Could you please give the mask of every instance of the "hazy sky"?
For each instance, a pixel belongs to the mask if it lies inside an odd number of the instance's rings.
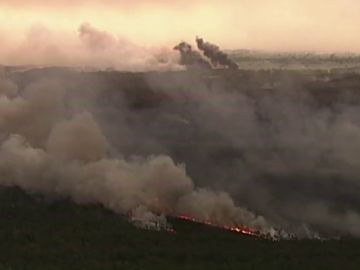
[[[193,40],[194,36],[199,35],[229,49],[241,48],[273,50],[326,51],[355,51],[360,52],[360,0],[354,0],[178,0],[49,0],[0,0],[0,30],[7,39],[22,39],[34,25],[42,25],[50,30],[75,35],[80,24],[87,22],[99,28],[130,40],[137,44],[150,45],[169,45],[182,39]]]

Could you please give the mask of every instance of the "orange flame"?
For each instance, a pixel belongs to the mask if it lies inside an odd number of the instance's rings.
[[[213,223],[209,221],[205,221],[199,220],[190,216],[184,215],[179,215],[181,216],[177,216],[177,218],[184,220],[200,223],[215,227],[219,228],[233,232],[242,234],[247,235],[260,237],[261,236],[260,234],[257,230],[244,226],[236,225],[238,226],[229,226],[223,225],[223,226]]]

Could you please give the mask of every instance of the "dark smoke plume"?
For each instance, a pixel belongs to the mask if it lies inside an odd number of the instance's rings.
[[[194,67],[210,69],[212,68],[211,64],[205,59],[201,56],[199,52],[192,50],[192,46],[189,44],[185,42],[181,42],[181,43],[174,47],[174,50],[178,50],[180,53],[181,58],[180,60],[180,64],[185,66],[188,67]]]
[[[228,55],[222,51],[221,51],[219,47],[215,45],[208,42],[206,42],[201,38],[197,37],[196,40],[197,45],[199,50],[201,50],[207,58],[209,58],[211,62],[214,66],[223,66],[227,67],[231,69],[238,69],[238,65],[228,57]]]

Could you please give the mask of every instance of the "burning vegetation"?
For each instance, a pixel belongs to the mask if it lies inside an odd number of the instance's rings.
[[[98,205],[81,206],[67,201],[50,201],[39,195],[30,195],[19,189],[0,189],[0,216],[3,221],[0,225],[0,264],[2,269],[64,269],[64,264],[68,270],[87,269],[170,269],[174,270],[193,269],[206,269],[211,270],[230,269],[331,269],[335,270],[344,268],[344,261],[346,261],[346,269],[358,269],[360,261],[359,250],[359,242],[355,240],[341,241],[314,241],[310,240],[296,241],[265,241],[261,238],[226,232],[226,231],[186,220],[169,218],[177,233],[167,233],[139,230],[122,217]]]
[[[231,225],[226,225],[216,222],[209,220],[203,220],[187,215],[182,214],[177,216],[171,216],[171,219],[177,219],[186,221],[194,223],[202,224],[213,227],[219,228],[219,229],[235,233],[249,236],[264,239],[276,241],[276,240],[287,239],[291,239],[295,237],[291,235],[282,230],[271,229],[267,232],[263,232],[258,229],[252,228],[248,226],[243,225],[234,223]],[[147,230],[160,232],[161,231],[172,233],[176,233],[177,232],[172,225],[165,216],[164,214],[158,214],[158,215],[148,211],[145,207],[141,207],[133,211],[129,212],[127,216],[131,223],[137,228]]]

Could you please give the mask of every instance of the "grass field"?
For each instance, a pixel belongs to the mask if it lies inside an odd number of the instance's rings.
[[[98,206],[78,206],[66,201],[49,201],[39,197],[27,195],[20,190],[4,188],[0,192],[0,269],[14,270],[27,269],[67,269],[231,269],[360,269],[360,240],[351,239],[336,241],[295,240],[274,242],[240,235],[207,226],[186,221],[172,219],[171,222],[176,230],[177,234],[139,230],[126,221],[124,217],[117,215]]]

